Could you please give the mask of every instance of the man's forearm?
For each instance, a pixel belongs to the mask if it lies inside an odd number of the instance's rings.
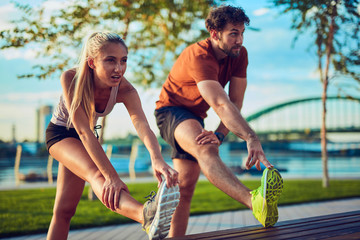
[[[219,131],[225,134],[226,132],[226,134],[230,131],[234,133],[237,136],[241,138],[247,142],[250,138],[255,139],[253,138],[258,139],[255,133],[251,128],[244,118],[242,116],[238,109],[234,104],[231,103],[217,108],[215,111],[218,115],[220,118],[222,122],[221,123],[216,131]]]

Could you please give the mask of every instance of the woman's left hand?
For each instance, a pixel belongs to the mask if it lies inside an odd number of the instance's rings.
[[[167,187],[173,187],[177,185],[178,183],[178,172],[170,167],[164,160],[156,160],[158,161],[153,161],[152,166],[155,175],[158,180],[158,188],[163,180],[162,178],[162,174],[163,175],[167,183]]]

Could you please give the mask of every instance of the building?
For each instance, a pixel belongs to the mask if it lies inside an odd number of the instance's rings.
[[[37,128],[36,135],[36,139],[38,143],[44,143],[45,141],[45,132],[48,125],[51,119],[53,111],[53,107],[49,105],[44,105],[37,109],[37,118],[36,125],[37,123],[36,130]]]
[[[12,138],[11,143],[14,144],[16,143],[16,128],[15,124],[12,124]]]

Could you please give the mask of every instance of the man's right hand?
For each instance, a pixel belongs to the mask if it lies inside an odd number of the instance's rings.
[[[245,165],[247,169],[250,169],[254,164],[259,171],[261,170],[260,162],[264,164],[267,168],[272,168],[273,166],[267,159],[261,145],[260,141],[256,138],[250,137],[247,141],[248,157]]]

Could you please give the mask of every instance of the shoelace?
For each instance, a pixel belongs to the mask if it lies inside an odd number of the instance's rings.
[[[155,191],[151,191],[150,194],[143,198],[148,199],[146,200],[151,202],[154,201],[154,200],[156,196],[156,192]]]

